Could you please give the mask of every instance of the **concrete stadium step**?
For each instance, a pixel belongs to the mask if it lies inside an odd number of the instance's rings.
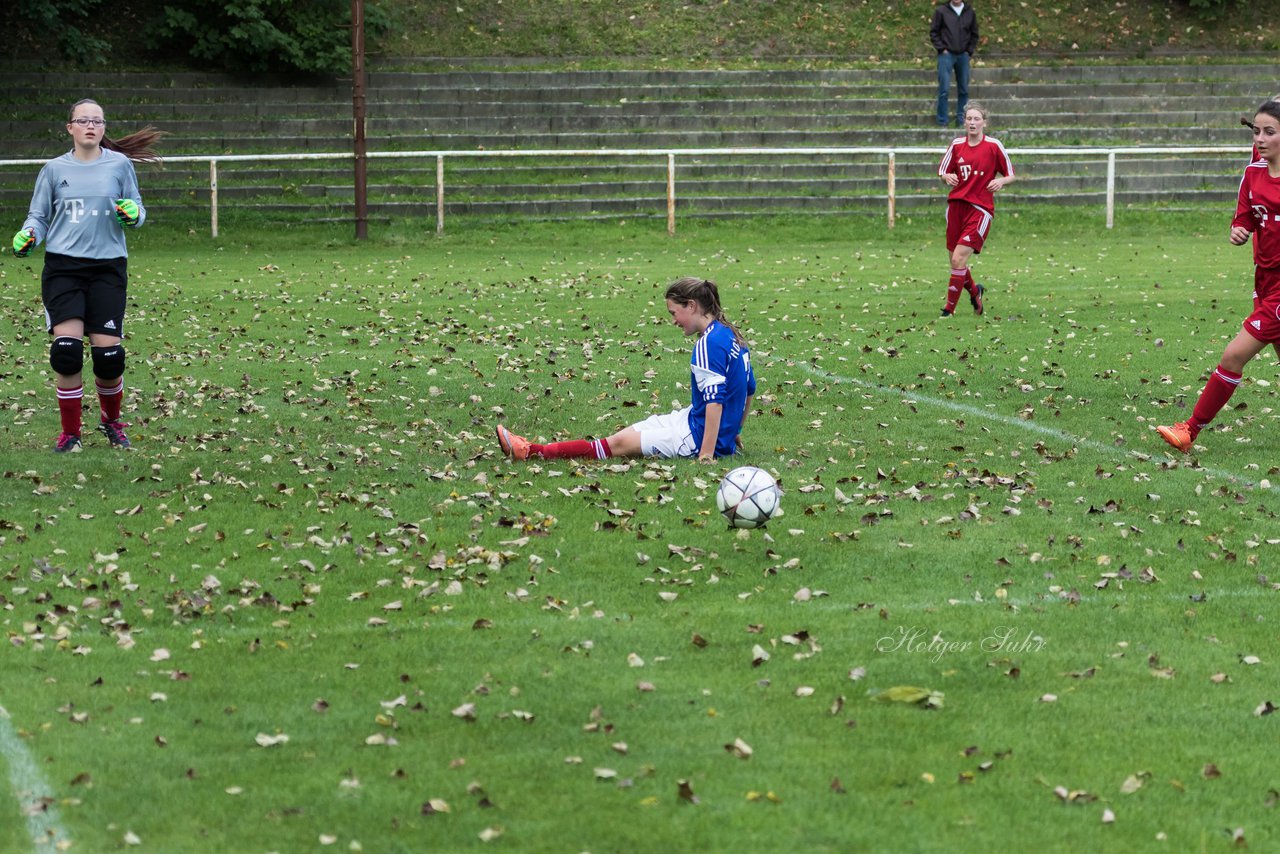
[[[665,150],[699,148],[843,148],[847,147],[900,148],[929,147],[941,151],[957,136],[957,130],[917,126],[913,129],[882,127],[769,128],[764,121],[759,129],[696,130],[658,129],[647,133],[562,131],[527,132],[383,134],[371,125],[367,138],[370,152],[422,151],[541,150]],[[1136,122],[1117,127],[1055,126],[994,129],[992,135],[1009,148],[1073,146],[1234,145],[1248,152],[1248,136],[1236,128],[1195,126],[1165,127],[1154,140],[1148,123]],[[167,137],[161,144],[163,154],[209,156],[292,152],[343,155],[351,150],[351,137],[318,133],[307,134],[207,135]],[[6,142],[6,157],[50,159],[64,150],[65,140],[52,138]]]
[[[936,146],[940,151],[956,137],[956,131],[916,126],[912,128],[849,129],[825,131],[812,129],[741,131],[703,130],[685,133],[658,132],[647,134],[557,133],[459,134],[435,134],[420,140],[423,149],[463,151],[485,149],[621,149],[638,148],[661,149],[701,148],[904,147]],[[1104,128],[1075,125],[1003,130],[994,135],[1008,147],[1035,143],[1077,145],[1081,144],[1162,145],[1177,143],[1184,145],[1248,145],[1239,128],[1163,127],[1155,140],[1150,126]]]
[[[367,131],[378,136],[405,136],[413,133],[516,134],[616,133],[642,138],[661,132],[697,133],[708,129],[706,115],[669,115],[641,112],[616,114],[464,117],[407,119],[371,119]],[[723,115],[714,127],[721,131],[777,130],[781,131],[837,129],[852,131],[877,128],[901,129],[904,120],[932,124],[933,106],[920,103],[898,106],[892,113],[784,113]],[[1151,110],[1129,112],[1113,111],[1088,114],[1086,127],[1093,130],[1142,126],[1147,129],[1158,117],[1163,126],[1196,129],[1215,127],[1230,129],[1237,139],[1247,138],[1238,125],[1239,112],[1206,114],[1190,110]],[[1003,126],[1028,131],[1065,124],[1079,117],[1076,112],[1040,111],[1030,116],[1003,117]],[[992,135],[999,136],[999,129],[992,120]]]
[[[530,79],[527,72],[494,72],[483,75],[480,85],[459,84],[451,74],[370,75],[367,94],[370,104],[402,104],[471,103],[479,101],[539,103],[558,100],[580,103],[691,100],[728,102],[763,97],[790,102],[801,100],[821,101],[852,97],[898,98],[933,92],[930,69],[916,71],[894,72],[892,78],[863,69],[852,76],[823,72],[740,72],[726,80],[706,71],[683,74],[678,84],[653,82],[664,77],[660,72],[631,72],[627,80],[603,85],[591,82],[599,76],[592,73],[548,73],[549,83]],[[1013,69],[975,67],[972,87],[1001,98],[1037,98],[1063,91],[1101,88],[1122,97],[1237,95],[1260,100],[1269,90],[1258,91],[1258,82],[1267,82],[1271,70],[1257,66],[1245,66],[1252,74],[1234,73],[1216,81],[1205,76],[1229,69],[1217,66],[1176,77],[1147,78],[1162,69],[1146,66],[1138,79],[1121,80],[1126,67],[1100,67],[1091,74],[1096,86],[1081,86],[1077,69],[1022,69],[1022,76],[1007,80]],[[290,110],[297,105],[350,107],[351,95],[347,82],[338,80],[324,87],[252,87],[253,100],[245,103],[245,86],[216,85],[189,87],[135,85],[93,86],[88,92],[113,112],[126,109],[141,116],[149,105],[162,115],[173,109],[240,106],[265,115],[274,109]],[[20,109],[44,116],[53,115],[87,92],[82,86],[41,86],[39,101],[24,100]]]
[[[690,181],[679,185],[676,195],[677,201],[695,201],[706,198],[756,197],[826,199],[886,199],[887,194],[884,180],[847,179],[819,181],[760,180],[747,185],[729,180]],[[621,198],[649,198],[666,202],[665,182],[651,181],[562,186],[549,191],[545,186],[516,184],[500,187],[456,189],[448,194],[446,204],[517,199],[538,199],[549,201],[607,200]],[[1122,193],[1160,193],[1173,197],[1200,196],[1204,190],[1197,176],[1144,176],[1117,182],[1117,190]],[[1025,180],[1020,192],[1025,195],[1053,192],[1084,194],[1103,192],[1102,184],[1093,176],[1050,176]],[[397,198],[435,199],[434,188],[375,184],[369,186],[369,199],[374,203]],[[896,196],[900,199],[915,196],[926,197],[939,204],[944,197],[936,179],[914,178],[897,181]],[[313,186],[302,188],[301,195],[338,201],[353,200],[351,185]],[[247,188],[229,198],[251,198],[257,195]],[[1229,191],[1221,190],[1225,197],[1233,197]]]
[[[475,101],[434,101],[417,104],[409,102],[380,102],[370,115],[380,118],[444,119],[554,115],[679,115],[720,117],[729,116],[785,114],[821,115],[830,114],[871,115],[900,114],[906,105],[925,105],[931,116],[935,98],[932,88],[927,91],[892,97],[870,97],[864,94],[842,98],[809,99],[749,97],[723,101],[684,99],[615,101],[611,102],[495,100]],[[1083,95],[1073,90],[1061,89],[1041,96],[998,99],[990,102],[995,115],[1034,117],[1044,112],[1102,114],[1114,111],[1129,112],[1140,106],[1140,112],[1192,111],[1235,116],[1242,112],[1215,96],[1166,94],[1137,97],[1124,95]]]
[[[641,83],[660,84],[713,85],[756,80],[763,76],[773,81],[807,83],[815,80],[861,85],[874,82],[914,82],[933,73],[932,67],[875,66],[838,69],[804,69],[744,70],[718,69],[679,70],[632,70],[624,69],[581,71],[528,70],[459,70],[440,72],[379,70],[375,64],[367,77],[370,86],[384,86],[399,82],[415,86],[436,84],[457,87],[484,85],[497,79],[516,85],[543,88],[563,88],[574,85],[636,85]],[[1274,67],[1252,63],[1086,64],[1038,64],[1026,63],[990,65],[980,60],[974,65],[973,74],[1004,82],[1056,80],[1090,84],[1159,81],[1203,80],[1207,81],[1258,80],[1275,71]]]
[[[530,135],[554,135],[559,141],[537,142],[538,148],[635,147],[632,143],[603,138],[584,141],[572,137],[589,132],[619,135],[665,147],[699,147],[707,143],[658,141],[656,135],[673,132],[691,136],[757,130],[783,131],[794,137],[797,132],[838,129],[853,135],[876,129],[893,130],[893,140],[844,144],[903,145],[922,144],[911,136],[922,129],[932,132],[932,102],[924,100],[871,105],[871,110],[831,106],[815,112],[763,111],[752,105],[696,110],[664,110],[647,107],[585,109],[567,113],[500,113],[407,116],[398,111],[389,116],[371,112],[366,128],[370,140],[387,140],[393,148],[420,147],[425,133],[432,148],[508,147],[525,146]],[[1124,101],[1076,99],[1044,99],[1030,112],[1016,112],[1010,102],[992,116],[991,133],[1007,142],[1011,134],[1062,137],[1054,128],[1071,125],[1076,139],[1120,140],[1114,129],[1143,128],[1135,143],[1188,142],[1201,144],[1248,143],[1248,134],[1238,126],[1239,109],[1220,110],[1203,103],[1125,105]],[[351,117],[341,114],[324,117],[253,117],[245,115],[222,119],[213,116],[153,122],[170,134],[163,146],[173,152],[225,153],[242,145],[261,152],[263,143],[276,143],[277,150],[290,150],[304,137],[330,139],[329,145],[303,144],[307,150],[349,148]],[[0,136],[13,156],[41,155],[65,139],[63,129],[43,121],[0,120]],[[116,137],[144,124],[113,121]],[[520,143],[502,138],[519,134]]]

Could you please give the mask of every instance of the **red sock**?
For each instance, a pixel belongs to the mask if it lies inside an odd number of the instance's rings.
[[[966,278],[968,275],[968,268],[952,269],[949,281],[945,310],[949,312],[954,311],[960,295],[966,288]]]
[[[1209,424],[1228,401],[1242,379],[1242,375],[1229,371],[1218,365],[1208,380],[1195,406],[1188,423],[1194,433],[1198,433],[1200,429]]]
[[[598,440],[580,440],[566,441],[542,445],[536,444],[530,444],[530,456],[540,456],[545,459],[566,459],[575,458],[604,459],[612,456],[606,439]]]
[[[73,388],[57,388],[57,399],[62,428],[62,432],[80,436],[82,427],[81,411],[83,392],[83,385],[79,385]]]
[[[977,286],[971,274],[971,268],[965,268],[965,290],[972,294],[977,295]]]
[[[95,377],[95,384],[101,412],[101,420],[105,422],[118,421],[120,417],[124,386],[122,375],[121,377],[106,387],[101,379]]]

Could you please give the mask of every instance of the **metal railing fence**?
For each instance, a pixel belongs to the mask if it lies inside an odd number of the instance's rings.
[[[897,203],[897,158],[902,155],[933,155],[941,158],[942,148],[932,147],[770,147],[649,149],[637,148],[615,149],[457,150],[386,151],[368,152],[367,159],[434,159],[436,166],[436,232],[443,233],[445,225],[446,160],[453,158],[568,158],[651,157],[664,159],[666,164],[666,218],[668,234],[676,231],[677,158],[717,156],[815,156],[884,157],[887,228],[894,228]],[[1105,203],[1107,229],[1114,228],[1117,166],[1121,158],[1154,155],[1189,155],[1193,154],[1246,155],[1249,147],[1220,146],[1135,146],[1113,147],[1084,146],[1044,148],[1032,147],[1007,149],[1017,171],[1019,160],[1035,156],[1106,156]],[[213,238],[218,236],[218,214],[219,164],[278,161],[354,160],[352,152],[201,155],[177,155],[164,158],[166,163],[207,162],[209,166],[210,225]],[[41,165],[48,159],[0,160],[0,166]]]

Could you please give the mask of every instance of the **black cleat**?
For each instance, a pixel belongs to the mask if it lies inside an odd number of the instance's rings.
[[[110,444],[114,447],[125,449],[131,448],[131,444],[125,433],[123,428],[129,425],[117,420],[115,421],[100,421],[97,426],[97,430],[107,437]]]

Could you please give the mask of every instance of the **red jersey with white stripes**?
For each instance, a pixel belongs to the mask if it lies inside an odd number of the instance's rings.
[[[990,181],[1001,175],[1013,177],[1015,173],[1004,147],[998,140],[985,136],[975,145],[969,145],[967,137],[959,137],[954,140],[944,155],[938,169],[939,177],[951,173],[958,177],[959,183],[951,189],[948,197],[949,201],[964,201],[980,207],[989,212],[994,212],[994,196],[987,186]]]
[[[1232,227],[1243,227],[1254,234],[1254,259],[1257,266],[1269,268],[1280,268],[1280,179],[1269,175],[1267,161],[1259,161],[1246,166],[1240,186],[1236,213],[1232,221]]]

